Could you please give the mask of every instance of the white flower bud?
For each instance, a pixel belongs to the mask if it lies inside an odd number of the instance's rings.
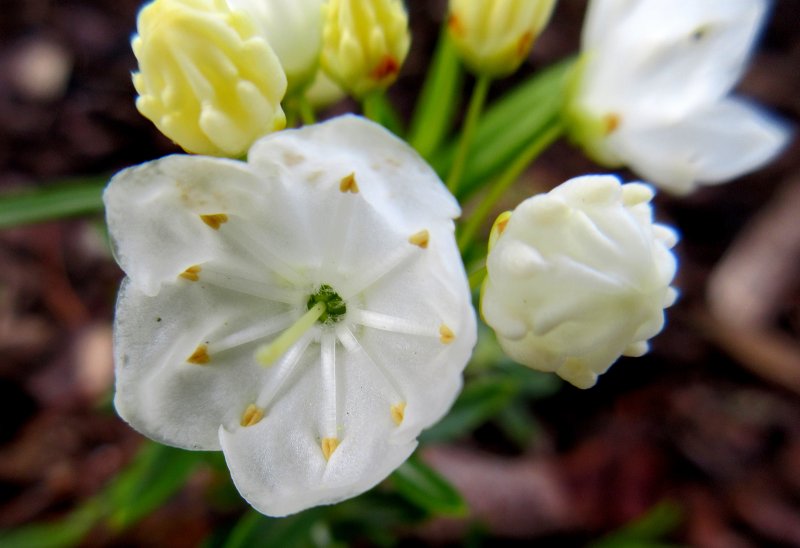
[[[639,356],[647,351],[647,340],[660,331],[664,322],[663,308],[672,304],[677,294],[670,284],[675,274],[676,260],[670,249],[677,241],[674,231],[663,225],[653,224],[650,201],[654,193],[649,187],[639,183],[621,184],[614,176],[595,175],[571,179],[547,193],[527,199],[512,212],[500,215],[492,231],[487,266],[487,277],[482,290],[481,311],[486,322],[493,328],[504,351],[516,361],[538,370],[554,372],[577,387],[588,388],[622,355]]]

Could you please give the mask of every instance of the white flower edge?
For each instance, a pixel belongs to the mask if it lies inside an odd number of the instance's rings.
[[[678,239],[674,231],[652,221],[652,189],[640,183],[623,184],[614,176],[592,175],[571,179],[549,192],[526,199],[514,211],[499,218],[493,231],[481,301],[481,312],[488,325],[494,329],[503,350],[516,361],[538,370],[553,372],[579,388],[589,388],[621,355],[638,356],[648,351],[647,340],[660,331],[664,322],[663,308],[672,304],[678,293],[669,285],[675,274],[676,260],[670,249]]]
[[[650,182],[674,194],[687,194],[701,185],[719,184],[760,168],[783,150],[791,136],[789,127],[774,116],[743,100],[725,97],[742,75],[752,54],[755,42],[768,12],[769,2],[762,0],[710,0],[706,2],[648,0],[632,2],[628,0],[593,0],[589,5],[582,40],[583,56],[566,106],[571,136],[599,163],[612,167],[627,165]]]
[[[171,156],[119,173],[104,193],[114,250],[128,276],[120,293],[115,324],[116,406],[121,416],[136,429],[161,442],[190,449],[223,450],[239,492],[258,510],[274,517],[354,496],[379,482],[414,450],[419,432],[443,416],[461,389],[461,373],[476,341],[476,327],[466,279],[453,236],[453,219],[460,209],[430,168],[405,144],[375,124],[356,117],[344,117],[318,125],[272,135],[254,145],[248,163],[200,157]],[[307,310],[308,292],[322,283],[333,283],[349,298],[346,318],[329,329],[315,325],[268,369],[254,362],[254,346],[267,343]],[[263,280],[253,274],[253,256],[266,257],[283,263],[264,268]],[[245,234],[253,225],[264,238],[260,241]],[[352,173],[358,192],[342,187]],[[417,235],[424,226],[424,245]]]

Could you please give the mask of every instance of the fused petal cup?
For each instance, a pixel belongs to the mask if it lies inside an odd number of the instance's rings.
[[[201,157],[172,156],[126,170],[114,177],[104,195],[115,254],[127,276],[120,291],[115,322],[116,407],[121,416],[141,433],[164,443],[189,449],[222,450],[238,490],[258,510],[274,517],[352,497],[377,484],[412,453],[420,431],[442,418],[461,388],[461,374],[476,341],[476,325],[467,282],[453,235],[453,219],[461,211],[435,174],[414,151],[380,127],[359,117],[346,116],[321,124],[270,135],[255,143],[247,162]],[[298,331],[298,326],[318,309],[320,296],[334,291],[346,308],[326,308],[327,320]],[[288,334],[290,341],[274,360],[265,359]]]

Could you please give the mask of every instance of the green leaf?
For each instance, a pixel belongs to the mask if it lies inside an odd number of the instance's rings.
[[[95,500],[72,512],[60,520],[48,523],[40,523],[28,525],[12,530],[0,531],[0,545],[4,548],[65,548],[77,545],[90,530],[96,522],[101,512],[100,507]]]
[[[472,144],[461,184],[461,197],[465,197],[499,173],[531,142],[550,127],[561,114],[568,75],[574,61],[569,60],[547,68],[524,82],[486,109],[478,125]],[[439,174],[448,174],[455,153],[456,143],[452,142],[431,158],[431,162]]]
[[[0,196],[0,228],[4,228],[57,219],[78,215],[99,212],[103,210],[102,191],[109,178],[105,176],[53,184],[37,190],[18,193],[5,193]]]
[[[450,411],[438,424],[421,434],[420,441],[424,443],[449,441],[465,435],[492,418],[504,407],[509,404],[519,392],[512,378],[505,376],[492,374],[480,377],[468,383]]]
[[[247,548],[260,546],[273,547],[311,548],[319,545],[315,537],[325,533],[327,526],[323,520],[325,508],[314,508],[283,518],[273,518],[262,515],[252,510],[248,512],[237,522],[224,544],[222,548]]]
[[[103,496],[108,508],[108,525],[116,530],[121,530],[132,525],[156,509],[183,487],[190,474],[202,458],[202,453],[178,449],[154,443],[148,443],[137,456],[132,464],[121,473],[105,491]]]
[[[407,500],[422,509],[434,515],[463,516],[467,514],[468,510],[466,503],[457,490],[443,477],[437,472],[416,458],[412,456],[391,475],[391,480],[397,492]]]
[[[410,126],[408,141],[423,157],[429,158],[440,145],[451,126],[459,101],[464,79],[464,74],[457,51],[449,37],[447,32],[444,28],[439,37],[438,43],[421,92],[419,96]]]
[[[673,532],[682,523],[684,514],[683,509],[679,504],[667,500],[659,503],[649,510],[646,514],[624,526],[624,527],[589,545],[592,548],[667,548],[674,545],[663,542],[661,538]]]
[[[542,427],[538,421],[528,409],[523,400],[517,399],[501,409],[497,416],[496,423],[506,436],[521,449],[528,448],[535,439],[538,438],[542,431]]]

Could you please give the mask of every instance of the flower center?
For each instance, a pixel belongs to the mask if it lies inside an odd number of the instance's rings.
[[[340,296],[330,285],[324,284],[314,293],[310,296],[306,306],[309,310],[319,303],[324,303],[324,309],[317,321],[323,324],[328,325],[338,322],[343,318],[347,310],[345,301]]]

